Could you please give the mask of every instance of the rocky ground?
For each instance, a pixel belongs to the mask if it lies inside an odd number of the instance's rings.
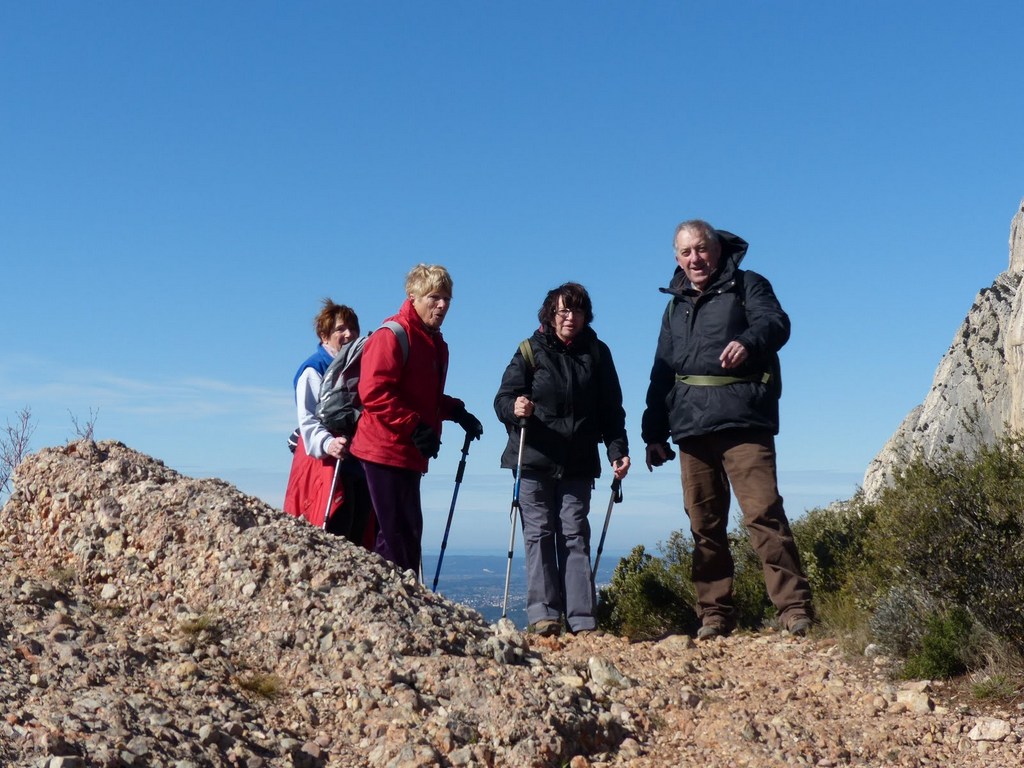
[[[893,682],[884,663],[846,658],[828,638],[799,639],[770,631],[695,644],[688,636],[641,643],[600,635],[546,639],[521,634],[506,623],[489,627],[476,612],[431,593],[374,556],[291,518],[218,480],[191,480],[118,443],[80,442],[32,455],[17,471],[15,493],[2,510],[0,546],[0,765],[63,768],[75,766],[396,766],[573,766],[1024,766],[1024,707],[1018,703],[960,706],[941,685]]]

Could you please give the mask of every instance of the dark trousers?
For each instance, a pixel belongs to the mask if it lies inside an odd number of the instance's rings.
[[[811,589],[800,565],[798,552],[783,508],[783,500],[778,491],[774,437],[767,432],[755,430],[728,430],[685,440],[679,443],[685,507],[694,541],[693,580],[698,602],[697,611],[703,623],[731,627],[736,624],[732,592],[734,565],[729,549],[727,536],[730,502],[730,483],[736,495],[753,548],[761,560],[767,590],[784,627],[797,619],[812,616]]]
[[[365,533],[367,526],[373,524],[373,513],[372,504],[366,480],[362,473],[354,474],[346,474],[344,469],[338,473],[337,483],[342,486],[342,504],[333,512],[326,526],[327,531],[341,536],[358,545],[365,545]]]
[[[378,525],[375,552],[405,570],[409,569],[418,572],[420,566],[423,523],[420,490],[421,472],[371,462],[362,461],[367,485]]]

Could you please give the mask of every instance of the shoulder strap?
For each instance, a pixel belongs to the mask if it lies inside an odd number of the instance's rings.
[[[537,364],[530,339],[524,339],[519,345],[519,350],[531,372],[537,369]],[[591,343],[591,353],[595,366],[600,365],[601,359],[600,344],[595,336]]]
[[[537,367],[536,361],[531,344],[529,339],[524,339],[519,345],[519,350],[527,364],[527,365],[531,372],[535,371]]]
[[[403,326],[399,323],[395,321],[386,321],[382,323],[381,328],[389,328],[395,335],[401,348],[403,357],[403,366],[407,362],[409,354],[409,343],[408,336]]]

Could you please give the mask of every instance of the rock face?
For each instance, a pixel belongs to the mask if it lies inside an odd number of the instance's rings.
[[[231,766],[237,768],[611,767],[849,765],[919,765],[1024,765],[1024,718],[1019,710],[958,708],[941,686],[892,683],[883,659],[847,660],[833,641],[800,639],[768,630],[697,645],[687,636],[642,643],[598,635],[546,639],[520,633],[506,621],[488,626],[476,612],[435,595],[372,554],[290,517],[218,480],[192,480],[119,443],[82,441],[31,456],[16,470],[16,490],[3,509],[0,530],[0,766],[35,768]]]
[[[868,498],[875,498],[909,457],[920,451],[929,459],[945,449],[969,452],[980,445],[990,444],[1011,429],[1024,429],[1024,292],[1020,288],[1024,272],[1024,204],[1023,200],[1012,221],[1009,242],[1009,268],[995,278],[991,287],[981,290],[950,347],[940,362],[925,401],[911,412],[867,468],[862,488]]]

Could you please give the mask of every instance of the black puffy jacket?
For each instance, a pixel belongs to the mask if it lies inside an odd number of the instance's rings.
[[[681,268],[677,268],[669,288],[659,289],[672,296],[663,318],[642,423],[644,443],[659,443],[671,437],[674,441],[733,428],[763,429],[777,435],[779,427],[780,372],[777,353],[790,337],[790,320],[779,303],[768,280],[754,272],[738,269],[749,245],[736,235],[718,230],[722,251],[719,270],[705,292],[695,290]],[[742,343],[750,355],[741,367],[723,370],[718,356],[733,339]],[[678,375],[723,376],[754,379],[717,386],[697,386],[678,381]]]
[[[604,441],[611,462],[629,455],[621,388],[610,351],[590,328],[586,326],[567,347],[549,328],[535,332],[530,339],[536,366],[533,370],[518,349],[504,372],[494,404],[496,414],[509,431],[509,440],[501,460],[501,467],[516,469],[520,441],[518,421],[513,412],[515,400],[521,395],[527,395],[535,404],[534,412],[527,422],[523,461],[523,469],[555,477],[599,477],[602,471],[597,444]]]

